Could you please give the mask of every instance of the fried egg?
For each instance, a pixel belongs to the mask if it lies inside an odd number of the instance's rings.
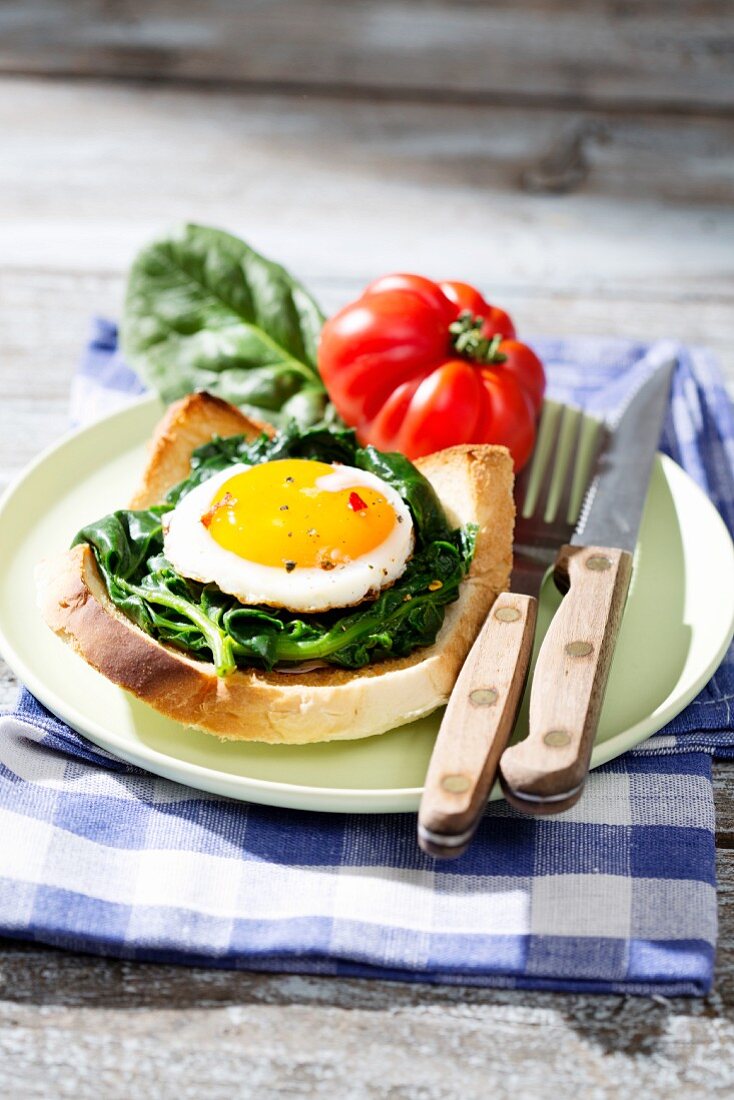
[[[284,459],[249,467],[239,464],[223,470],[188,493],[163,519],[164,553],[176,571],[188,579],[214,584],[245,604],[262,604],[296,611],[311,612],[350,606],[392,584],[404,572],[414,545],[413,522],[408,508],[394,488],[373,474],[352,467],[302,459]]]

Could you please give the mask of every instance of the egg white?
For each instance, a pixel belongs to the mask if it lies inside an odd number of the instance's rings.
[[[180,503],[163,517],[164,552],[174,569],[184,577],[204,583],[214,583],[224,592],[249,605],[260,604],[296,611],[314,612],[351,606],[395,582],[404,571],[414,546],[413,524],[409,509],[396,491],[379,477],[356,468],[335,465],[333,474],[324,474],[315,485],[331,492],[354,486],[370,487],[383,494],[399,519],[386,539],[370,552],[348,563],[337,565],[331,570],[298,566],[289,573],[282,567],[268,566],[245,559],[218,544],[200,519],[209,510],[212,499],[223,483],[250,467],[238,463],[216,474],[186,495]]]

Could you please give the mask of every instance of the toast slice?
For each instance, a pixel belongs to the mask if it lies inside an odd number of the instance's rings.
[[[190,469],[190,456],[195,449],[216,436],[223,438],[236,435],[244,435],[250,440],[264,431],[271,435],[274,429],[269,425],[249,419],[235,406],[205,391],[188,395],[169,406],[164,416],[157,426],[149,445],[148,461],[139,486],[128,506],[132,510],[145,509],[161,501],[171,487],[188,477]]]
[[[171,719],[226,739],[294,744],[361,738],[378,734],[428,714],[447,701],[462,664],[497,594],[507,588],[511,567],[514,514],[512,461],[506,448],[486,445],[465,445],[442,450],[415,463],[433,485],[452,525],[478,524],[475,556],[458,600],[447,607],[444,623],[433,645],[416,650],[410,657],[381,662],[356,671],[329,667],[294,673],[242,669],[220,679],[211,664],[198,661],[147,636],[110,602],[92,550],[82,544],[40,564],[37,571],[38,604],[48,625],[100,673]],[[133,500],[138,509],[160,501],[168,489],[188,474],[191,450],[214,435],[253,434],[263,430],[232,406],[208,395],[192,395],[171,406],[153,437],[148,465]]]

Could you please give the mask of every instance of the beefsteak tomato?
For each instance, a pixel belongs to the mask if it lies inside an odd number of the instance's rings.
[[[476,288],[461,282],[435,282],[417,275],[395,274],[378,279],[367,287],[362,296],[327,321],[322,330],[318,355],[319,371],[331,399],[342,419],[356,428],[359,440],[387,451],[401,451],[412,459],[452,445],[466,443],[497,443],[509,447],[517,471],[525,464],[533,448],[537,421],[545,388],[544,367],[532,350],[517,340],[512,320],[505,311],[487,302]]]

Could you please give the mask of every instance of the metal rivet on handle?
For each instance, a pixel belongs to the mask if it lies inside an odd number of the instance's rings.
[[[565,651],[569,656],[576,657],[585,657],[592,653],[593,649],[592,644],[586,641],[575,641],[565,645]]]
[[[545,744],[551,747],[563,747],[569,744],[571,739],[569,734],[564,730],[555,729],[548,732],[544,735],[543,740]]]
[[[481,707],[494,705],[498,698],[498,693],[496,689],[492,688],[479,688],[473,690],[469,695],[469,700],[472,705]]]
[[[465,775],[457,774],[451,774],[443,777],[441,781],[441,787],[445,790],[452,793],[461,793],[466,791],[470,785],[470,780]]]
[[[520,611],[514,607],[500,607],[495,613],[495,618],[503,622],[513,622],[518,620],[521,616]]]
[[[593,555],[586,560],[586,568],[595,571],[606,571],[611,568],[612,564],[611,560],[609,558],[599,555]]]

